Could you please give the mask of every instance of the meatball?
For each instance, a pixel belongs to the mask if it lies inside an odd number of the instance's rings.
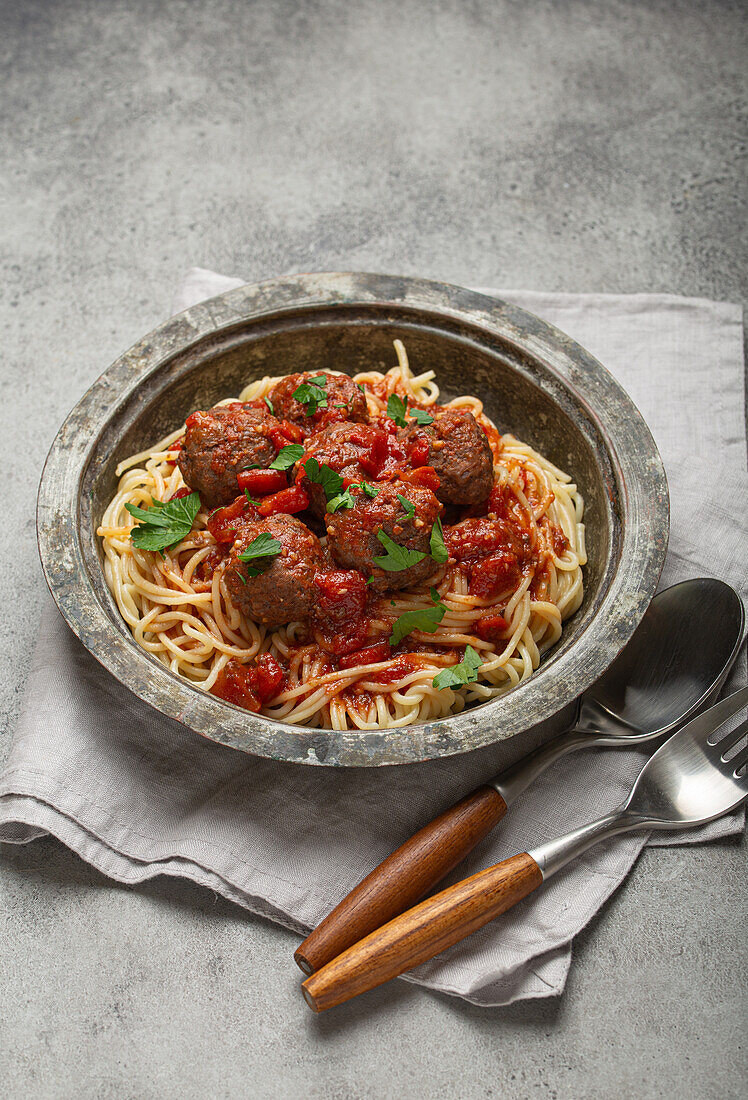
[[[409,426],[399,433],[399,439],[412,444],[425,439],[429,446],[429,455],[426,463],[434,468],[440,479],[440,487],[436,494],[441,502],[470,506],[480,503],[488,497],[493,485],[493,457],[486,435],[471,412],[462,408],[447,408],[434,414],[433,424],[426,426]]]
[[[300,520],[291,515],[279,514],[264,519],[244,522],[232,547],[224,577],[232,602],[248,618],[271,627],[308,618],[317,595],[314,583],[315,573],[326,566],[323,549],[318,539]],[[280,552],[274,557],[245,562],[239,557],[257,537],[264,533],[281,542]],[[256,576],[250,576],[250,569],[258,566],[264,570]]]
[[[430,538],[433,526],[442,509],[436,497],[428,488],[396,482],[376,484],[377,494],[372,500],[360,489],[350,490],[355,501],[354,508],[341,510],[327,516],[328,548],[334,560],[344,568],[357,570],[371,579],[371,587],[378,592],[407,588],[422,583],[440,568],[430,556]],[[423,553],[424,558],[400,570],[387,570],[373,562],[373,558],[387,556],[387,548],[377,536],[381,531],[401,547]],[[399,493],[413,508],[412,515],[398,497]]]
[[[277,416],[316,431],[320,426],[339,421],[348,421],[366,423],[369,419],[365,394],[350,377],[326,372],[307,372],[288,375],[278,381],[268,395]],[[302,403],[292,396],[303,383],[315,385],[324,391],[326,404],[315,408],[313,403]],[[325,378],[325,382],[310,383],[315,379]]]
[[[311,436],[307,442],[304,456],[301,462],[313,457],[322,465],[326,465],[344,478],[359,481],[370,479],[373,473],[372,460],[377,448],[387,436],[382,429],[375,426],[345,422],[330,425]],[[310,496],[310,508],[315,515],[322,517],[326,510],[326,496],[322,485],[310,482],[302,473],[299,482]]]
[[[266,467],[275,459],[278,448],[272,438],[278,439],[279,422],[267,412],[245,405],[234,403],[227,406],[194,412],[187,419],[183,446],[178,458],[178,463],[185,481],[191,488],[199,491],[206,505],[213,508],[230,503],[240,492],[237,481],[237,473],[253,466]]]

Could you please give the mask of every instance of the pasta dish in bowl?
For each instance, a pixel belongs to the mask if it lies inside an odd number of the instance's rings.
[[[656,586],[667,534],[667,496],[659,456],[637,411],[599,364],[536,318],[462,289],[379,276],[301,276],[228,293],[169,322],[110,369],[122,381],[114,405],[104,411],[89,392],[65,424],[50,455],[40,491],[40,546],[49,584],[69,622],[98,659],[149,703],[199,732],[235,747],[300,762],[365,765],[420,760],[478,747],[534,724],[565,706],[604,670],[638,623]],[[58,498],[68,485],[74,509],[72,570],[62,574],[48,551],[62,517]],[[59,477],[59,458],[72,439],[81,451],[81,465]],[[553,362],[553,355],[587,371],[585,394]],[[80,406],[99,420],[99,431],[81,440]],[[606,400],[627,416],[625,425],[609,415]],[[650,531],[642,543],[640,519],[649,511]]]

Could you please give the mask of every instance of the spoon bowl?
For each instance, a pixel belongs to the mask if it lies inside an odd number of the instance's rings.
[[[661,592],[655,597],[630,642],[606,672],[583,696],[574,731],[594,736],[597,744],[613,744],[624,738],[628,743],[664,736],[686,720],[719,693],[742,644],[745,622],[743,602],[728,584],[713,578],[696,578],[681,582]]]

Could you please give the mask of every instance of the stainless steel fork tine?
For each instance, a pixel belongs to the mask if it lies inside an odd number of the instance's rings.
[[[714,743],[714,748],[719,749],[722,759],[724,760],[728,752],[744,738],[748,732],[748,717],[736,726],[736,728]]]
[[[728,762],[728,764],[733,774],[737,773],[748,761],[748,744],[739,751],[739,753]],[[748,771],[742,778],[748,784]]]

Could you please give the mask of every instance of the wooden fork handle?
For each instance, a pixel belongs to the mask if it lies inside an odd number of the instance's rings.
[[[529,854],[523,853],[478,873],[444,890],[397,917],[348,949],[302,983],[302,991],[308,1004],[317,1012],[333,1007],[382,984],[431,958],[478,929],[517,903],[538,886],[544,880],[539,866]]]
[[[293,956],[299,966],[307,975],[313,973],[349,947],[417,902],[468,854],[505,814],[507,807],[503,797],[492,787],[482,786],[428,824],[398,848],[353,889],[301,944]]]

